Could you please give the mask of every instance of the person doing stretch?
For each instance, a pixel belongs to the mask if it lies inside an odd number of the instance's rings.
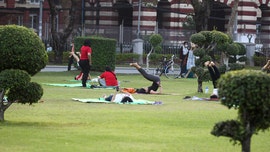
[[[217,81],[220,77],[220,73],[218,69],[214,63],[214,62],[207,61],[203,64],[207,67],[210,74],[211,80],[212,78],[213,88],[214,88],[213,91],[212,95],[209,97],[213,99],[214,98],[218,98],[218,94]]]
[[[144,87],[139,89],[136,89],[136,93],[153,94],[160,94],[162,92],[162,88],[160,80],[160,78],[156,76],[149,74],[143,69],[142,68],[141,66],[136,63],[130,63],[130,66],[132,66],[136,68],[144,78],[152,82],[152,85],[148,87]],[[159,91],[156,90],[160,89],[159,90]]]
[[[220,77],[220,73],[218,69],[214,63],[215,62],[206,61],[204,65],[207,67],[211,77],[214,89],[218,88],[217,87],[217,81]]]

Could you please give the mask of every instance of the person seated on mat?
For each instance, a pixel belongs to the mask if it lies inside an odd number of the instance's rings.
[[[98,81],[100,86],[118,86],[118,83],[116,75],[111,69],[108,65],[106,68],[105,66],[105,72],[104,72],[99,76],[98,77]]]
[[[130,63],[130,66],[132,66],[136,68],[144,78],[152,82],[152,85],[148,87],[144,87],[139,89],[136,89],[136,93],[149,94],[161,94],[162,92],[162,88],[160,78],[156,76],[149,74],[139,65],[136,63]],[[158,90],[160,91],[157,91]]]
[[[212,98],[218,98],[218,94],[217,81],[220,77],[220,73],[214,62],[210,61],[207,61],[203,64],[207,67],[211,77],[213,85],[213,94],[209,97]]]

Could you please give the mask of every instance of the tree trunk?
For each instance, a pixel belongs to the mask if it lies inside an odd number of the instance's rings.
[[[0,121],[4,121],[4,107],[3,109],[4,105],[3,101],[4,97],[5,91],[3,88],[2,91],[0,93]]]
[[[149,71],[149,64],[150,60],[149,57],[151,54],[153,50],[153,47],[150,52],[147,54],[146,59],[146,69],[148,73]]]
[[[229,19],[227,33],[229,36],[233,38],[233,29],[235,22],[237,15],[236,17],[238,10],[237,10],[238,8],[239,0],[234,0],[233,2],[233,6],[230,18]]]
[[[203,91],[202,87],[203,81],[202,82],[198,76],[197,80],[198,84],[198,91],[199,93],[203,93]]]
[[[4,114],[6,110],[13,102],[9,101],[10,102],[6,101],[4,103],[4,99],[5,91],[3,88],[2,91],[0,93],[0,121],[4,121]]]
[[[54,60],[55,58],[55,63],[60,63],[61,65],[63,57],[63,53],[65,42],[61,42],[61,38],[60,34],[54,33],[53,36],[54,34],[53,38],[54,36],[53,41],[53,45],[55,49],[54,48],[55,52],[55,56]]]
[[[62,63],[63,55],[64,47],[66,43],[67,40],[71,34],[73,30],[75,21],[76,10],[77,4],[77,0],[70,0],[71,2],[71,4],[69,8],[69,14],[67,26],[65,28],[62,32],[57,31],[57,24],[56,19],[61,9],[59,9],[54,0],[48,0],[49,5],[50,7],[51,25],[51,30],[53,45],[53,49],[55,52],[55,62],[58,63]],[[66,2],[67,1],[63,2],[66,3]]]
[[[241,141],[242,151],[243,152],[250,152],[251,139],[251,135],[247,136],[247,137],[242,140],[244,141]]]
[[[0,122],[3,121],[4,121],[4,112],[5,112],[1,107],[0,112]]]
[[[207,30],[208,28],[208,20],[211,12],[213,1],[214,0],[201,0],[203,1],[197,0],[190,0],[192,7],[193,5],[194,14],[195,14],[193,18],[196,26],[196,32],[201,32],[199,31]]]

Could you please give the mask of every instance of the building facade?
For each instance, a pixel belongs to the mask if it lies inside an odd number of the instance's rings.
[[[184,26],[188,18],[193,15],[193,7],[188,0],[159,0],[156,2],[149,0],[79,0],[80,6],[76,9],[81,13],[78,13],[78,20],[76,28],[74,30],[74,36],[83,35],[100,35],[116,39],[121,43],[128,43],[137,38],[144,38],[153,33],[158,33],[162,35],[166,43],[180,44],[184,41],[189,40],[190,35],[194,32],[194,27],[186,27]],[[268,48],[270,44],[270,7],[269,0],[240,0],[239,4],[237,17],[234,28],[234,40],[240,42],[248,42],[262,44]],[[47,0],[42,1],[42,12],[40,9],[40,0],[0,0],[0,24],[12,24],[25,25],[36,30],[37,32],[41,31],[42,35],[42,39],[50,39],[50,22],[49,9]],[[208,30],[216,29],[220,31],[226,32],[234,0],[215,0],[210,16]],[[69,15],[60,12],[58,18],[59,30],[61,30],[65,23],[64,18]],[[63,4],[60,0],[56,0],[59,4]],[[42,24],[40,24],[40,18],[42,15]],[[42,25],[41,29],[38,25]]]

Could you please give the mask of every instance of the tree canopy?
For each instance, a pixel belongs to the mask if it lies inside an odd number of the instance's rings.
[[[211,133],[216,136],[222,136],[229,137],[235,142],[239,141],[242,146],[242,152],[250,152],[250,147],[251,139],[252,135],[265,130],[270,127],[270,93],[269,95],[270,87],[270,77],[267,73],[260,72],[253,70],[239,70],[235,71],[231,71],[223,75],[218,82],[219,94],[221,99],[221,103],[230,109],[234,108],[238,110],[238,118],[235,120],[229,120],[220,122],[215,125]]]
[[[0,72],[6,69],[19,69],[27,71],[30,75],[34,75],[46,66],[48,59],[47,53],[46,53],[44,44],[42,42],[36,33],[32,30],[25,27],[13,25],[6,25],[4,26],[0,26],[0,54],[1,58],[0,63]]]

